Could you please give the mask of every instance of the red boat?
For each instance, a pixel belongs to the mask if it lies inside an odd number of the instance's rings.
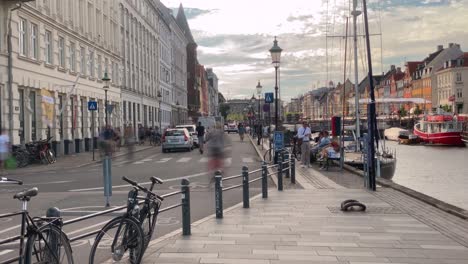
[[[462,123],[457,121],[457,117],[450,114],[444,113],[446,114],[438,114],[428,115],[424,117],[421,121],[414,126],[414,134],[418,136],[423,142],[430,144],[438,145],[457,146],[464,146],[462,139]]]

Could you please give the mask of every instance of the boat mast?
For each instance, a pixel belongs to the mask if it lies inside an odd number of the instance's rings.
[[[366,0],[363,0],[363,9],[365,29],[368,66],[368,75],[370,90],[370,100],[368,112],[368,136],[369,134],[368,143],[368,164],[369,184],[368,189],[375,191],[376,189],[376,173],[375,150],[375,146],[374,144],[376,128],[376,119],[375,98],[373,78],[372,70],[371,51],[370,44],[369,29],[367,11],[367,7]]]
[[[354,66],[355,88],[355,104],[356,126],[356,135],[357,139],[356,144],[356,151],[360,151],[360,145],[359,141],[360,137],[360,121],[359,98],[359,87],[358,70],[357,37],[357,18],[361,13],[361,11],[356,10],[357,6],[357,0],[353,0],[353,10],[351,14],[352,14],[353,18],[353,26],[354,34],[353,38],[354,42]]]
[[[345,94],[346,88],[345,83],[346,85],[346,69],[347,51],[348,31],[348,25],[349,17],[346,17],[346,27],[345,38],[344,67],[343,85],[342,98],[342,126],[340,136],[341,140],[340,153],[340,168],[343,168],[344,160],[344,141],[345,113],[345,109],[346,103],[345,98],[346,100]]]

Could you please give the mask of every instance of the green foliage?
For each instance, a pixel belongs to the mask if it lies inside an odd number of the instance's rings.
[[[230,106],[228,104],[224,104],[224,103],[220,105],[220,112],[222,116],[223,116],[225,120],[227,120],[229,109],[230,111]]]
[[[418,115],[417,116],[423,113],[422,112],[422,111],[419,107],[419,105],[417,105],[415,110],[414,111],[414,115]]]
[[[400,117],[403,117],[407,116],[407,112],[405,108],[402,106],[401,105],[399,112]]]
[[[242,121],[246,119],[246,118],[243,114],[237,113],[230,113],[229,115],[228,113],[226,120],[231,121]]]
[[[451,112],[452,111],[451,106],[450,106],[446,104],[441,107],[443,111],[444,110],[446,112]]]

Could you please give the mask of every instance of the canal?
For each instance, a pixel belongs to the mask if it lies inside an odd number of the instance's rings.
[[[397,153],[397,163],[395,175],[393,181],[399,184],[433,197],[466,210],[468,210],[468,148],[429,146],[418,145],[416,146],[400,145],[396,142],[391,142],[387,141],[385,145],[391,149],[395,149]]]

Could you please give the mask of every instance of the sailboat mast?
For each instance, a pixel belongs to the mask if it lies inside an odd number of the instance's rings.
[[[370,89],[370,102],[368,105],[368,133],[369,137],[368,142],[368,164],[369,184],[368,188],[374,191],[376,190],[376,173],[375,150],[375,146],[374,144],[376,128],[376,115],[375,98],[373,78],[372,67],[370,42],[368,21],[366,0],[363,0],[363,9],[365,29],[366,42],[368,65],[368,77]]]
[[[357,0],[353,0],[353,9],[352,13],[353,17],[353,26],[354,34],[353,38],[354,44],[354,62],[355,96],[355,105],[356,127],[356,135],[357,139],[356,146],[356,151],[360,151],[360,145],[359,141],[360,137],[360,121],[359,98],[359,87],[358,70],[357,37],[357,18],[361,13],[361,11],[356,11],[357,5]]]
[[[343,85],[342,98],[342,126],[340,136],[341,140],[340,153],[340,168],[343,168],[344,160],[344,141],[345,113],[345,109],[346,103],[345,98],[346,100],[345,94],[346,88],[345,83],[346,85],[346,70],[347,50],[348,30],[348,25],[349,17],[346,17],[346,27],[345,38],[344,67]]]

